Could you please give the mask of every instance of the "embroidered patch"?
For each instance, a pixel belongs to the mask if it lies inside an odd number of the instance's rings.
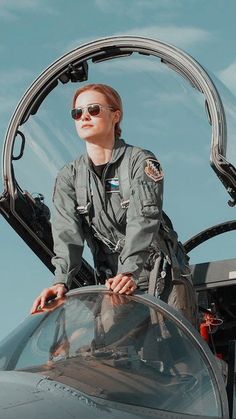
[[[105,189],[107,193],[119,192],[119,179],[117,178],[113,178],[109,179],[106,179],[105,184]]]
[[[149,177],[155,181],[155,182],[160,181],[164,178],[164,174],[160,164],[157,160],[153,159],[149,159],[145,161],[147,164],[144,170],[148,177]]]

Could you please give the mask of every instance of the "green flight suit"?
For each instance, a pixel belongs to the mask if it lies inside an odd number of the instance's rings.
[[[60,172],[56,181],[53,199],[56,211],[56,215],[53,225],[53,232],[55,257],[51,260],[55,268],[55,283],[65,283],[69,288],[74,277],[80,269],[84,244],[85,239],[93,254],[98,281],[104,283],[105,277],[114,276],[118,273],[131,273],[140,289],[144,290],[148,289],[150,274],[158,257],[163,256],[162,248],[159,244],[164,244],[162,227],[163,221],[162,211],[163,191],[163,173],[159,163],[153,153],[136,147],[130,159],[130,193],[128,206],[122,205],[122,186],[120,182],[120,169],[122,160],[130,147],[121,139],[117,138],[110,162],[106,166],[100,179],[93,169],[92,163],[87,154],[82,156],[64,167]],[[160,291],[156,295],[161,295],[169,280],[167,295],[164,299],[169,303],[169,295],[173,287],[170,283],[170,258],[162,258],[159,271],[166,272],[161,277]],[[89,209],[87,217],[79,212],[80,204],[80,186],[86,182],[87,188]],[[87,180],[79,181],[78,170],[85,175]],[[186,294],[184,297],[183,306],[188,305]],[[175,301],[177,297],[172,295],[171,299]],[[177,304],[177,308],[185,310]]]

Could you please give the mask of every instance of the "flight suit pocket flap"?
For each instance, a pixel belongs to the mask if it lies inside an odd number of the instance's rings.
[[[158,197],[159,194],[158,185],[153,182],[140,182],[139,187],[139,196],[141,205],[141,209],[142,215],[147,216],[152,218],[156,218],[159,215],[161,206],[161,201],[159,204],[158,202],[159,198]]]

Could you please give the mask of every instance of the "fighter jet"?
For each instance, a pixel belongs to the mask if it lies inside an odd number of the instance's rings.
[[[111,295],[104,287],[95,285],[93,268],[85,257],[80,271],[75,279],[71,290],[64,299],[48,301],[46,308],[29,317],[0,344],[0,379],[1,383],[0,412],[5,419],[39,417],[64,419],[83,417],[142,418],[146,417],[169,418],[236,418],[235,407],[234,361],[235,357],[235,307],[234,300],[236,259],[203,263],[192,266],[193,281],[199,296],[199,331],[195,330],[177,311],[150,295],[138,293],[133,296],[125,297]],[[52,272],[53,245],[51,231],[51,197],[57,170],[78,153],[78,146],[71,133],[66,117],[62,116],[63,106],[67,108],[75,85],[91,79],[96,80],[95,74],[100,65],[105,76],[117,67],[119,72],[138,66],[142,78],[142,69],[147,61],[158,68],[158,78],[167,71],[181,78],[196,94],[196,102],[204,101],[208,127],[211,132],[211,150],[210,165],[230,196],[229,204],[234,207],[236,200],[236,176],[233,141],[233,99],[211,74],[187,53],[167,43],[142,37],[121,36],[101,39],[82,45],[61,57],[46,69],[29,88],[19,103],[12,117],[6,136],[3,153],[3,167],[4,191],[0,198],[0,210],[5,219]],[[235,219],[202,230],[184,244],[188,252],[215,236],[236,229]],[[145,88],[139,84],[139,89],[145,98]]]

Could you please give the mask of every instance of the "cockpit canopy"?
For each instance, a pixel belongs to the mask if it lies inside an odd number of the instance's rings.
[[[186,220],[183,234],[188,237],[191,229],[198,230],[198,220],[190,215],[199,204],[202,195],[212,197],[212,193],[218,186],[208,162],[210,157],[212,167],[230,195],[230,204],[234,205],[236,197],[236,149],[234,140],[236,108],[236,100],[220,82],[212,76],[196,61],[186,53],[172,46],[156,40],[138,37],[124,36],[103,39],[81,46],[62,57],[45,70],[35,81],[26,93],[19,104],[11,121],[6,137],[3,156],[3,175],[5,182],[5,191],[0,202],[1,212],[23,238],[51,270],[52,242],[50,224],[50,218],[53,213],[52,196],[56,175],[61,167],[84,152],[84,143],[78,138],[70,113],[74,92],[82,83],[95,82],[109,84],[118,90],[123,100],[124,106],[123,136],[127,142],[150,149],[156,154],[165,170],[166,178],[165,190],[168,213],[178,226],[178,213]],[[88,267],[84,260],[86,272]]]
[[[228,418],[225,386],[215,359],[206,344],[201,340],[199,335],[181,315],[161,301],[147,295],[126,296],[110,293],[101,287],[87,287],[71,293],[62,299],[51,301],[42,312],[29,317],[8,337],[0,345],[0,369],[33,372],[73,388],[90,398],[94,402],[100,403],[104,401],[105,405],[118,408],[123,405],[122,410],[136,413],[140,417],[152,416],[154,412],[161,412],[161,418],[204,418]],[[49,381],[47,388],[51,387]]]

